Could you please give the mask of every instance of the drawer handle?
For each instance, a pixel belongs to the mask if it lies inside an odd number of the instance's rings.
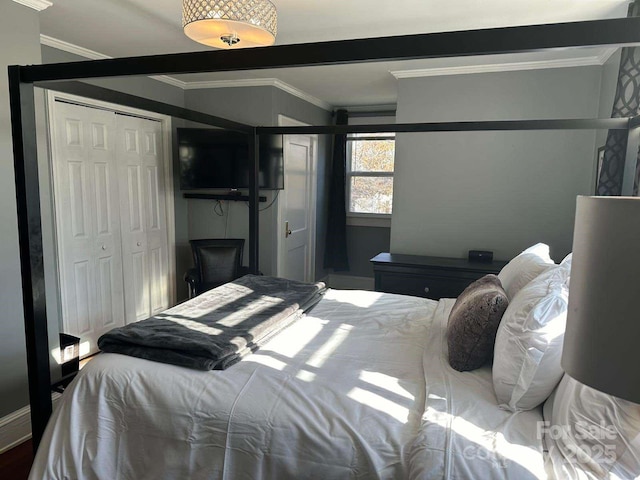
[[[430,291],[429,287],[425,287],[424,290],[425,293],[429,293],[429,289]]]

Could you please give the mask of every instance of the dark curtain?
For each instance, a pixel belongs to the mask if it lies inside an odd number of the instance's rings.
[[[616,91],[611,118],[637,116],[640,112],[640,47],[624,47],[622,52]],[[610,130],[606,140],[603,163],[598,182],[597,195],[615,196],[621,194],[628,136],[628,131]],[[640,2],[637,0],[629,6],[628,16],[631,17],[640,15]],[[640,170],[637,171],[634,190],[636,195],[638,190],[638,176]]]
[[[330,268],[336,271],[344,271],[349,270],[349,265],[347,253],[346,230],[346,160],[346,135],[339,134],[334,135],[329,200],[328,224],[324,260],[324,268]],[[346,110],[337,110],[336,115],[336,125],[348,125],[348,114]]]

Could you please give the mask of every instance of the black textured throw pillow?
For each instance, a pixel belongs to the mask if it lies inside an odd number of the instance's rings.
[[[480,368],[493,358],[494,345],[497,330],[504,312],[508,305],[508,299],[499,279],[496,275],[487,275],[468,286],[457,299],[449,316],[447,330],[447,337],[450,366],[459,371],[467,371]]]

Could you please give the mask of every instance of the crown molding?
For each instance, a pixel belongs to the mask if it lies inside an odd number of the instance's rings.
[[[273,86],[282,90],[287,93],[306,101],[322,109],[329,111],[333,111],[333,106],[326,102],[291,85],[281,81],[276,78]]]
[[[602,65],[608,61],[611,56],[620,49],[618,48],[620,47],[608,47],[598,57],[600,64],[601,65]]]
[[[276,78],[258,78],[254,79],[223,80],[209,81],[186,82],[184,90],[223,88],[252,87],[260,87],[267,86],[274,87],[319,107],[325,110],[332,111],[334,106],[293,86]]]
[[[159,76],[148,77],[160,81],[185,90],[219,88],[269,86],[277,88],[328,111],[333,111],[333,106],[326,102],[284,82],[274,78],[246,79],[191,82],[185,82],[170,76],[164,75]],[[97,60],[114,58],[98,52],[45,35],[41,34],[40,39],[41,44],[86,58]]]
[[[475,65],[419,69],[395,71],[389,71],[396,79],[401,79],[425,77],[453,75],[458,75],[482,73],[489,73],[513,71],[520,71],[544,69],[577,67],[588,66],[600,66],[604,64],[618,48],[607,48],[600,55],[570,59],[563,59],[508,63]]]
[[[12,0],[15,2],[38,11],[41,11],[53,5],[52,1],[44,0]]]
[[[170,76],[166,75],[159,75],[155,76],[150,76],[148,77],[164,83],[177,87],[184,90],[187,83]]]
[[[40,36],[40,43],[53,48],[80,56],[84,58],[95,60],[109,59],[113,57],[64,41],[42,34]],[[186,83],[172,77],[165,75],[161,75],[159,76],[150,76],[150,78],[184,89]]]
[[[54,48],[86,58],[94,60],[110,59],[111,57],[89,49],[45,35],[41,33],[40,40],[41,45],[45,45]]]

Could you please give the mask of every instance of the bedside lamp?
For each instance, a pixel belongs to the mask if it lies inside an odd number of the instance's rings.
[[[580,382],[602,392],[636,403],[640,402],[640,197],[581,197],[577,199],[567,324],[562,357],[562,366],[566,373]]]

